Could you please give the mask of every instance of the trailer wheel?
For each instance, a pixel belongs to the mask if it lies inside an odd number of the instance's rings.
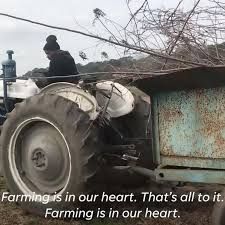
[[[98,167],[98,155],[99,151],[97,130],[90,121],[88,115],[79,108],[77,104],[60,96],[44,94],[46,95],[36,95],[18,104],[12,112],[8,114],[7,119],[3,126],[1,138],[4,176],[11,194],[19,196],[20,195],[30,196],[32,198],[25,201],[17,201],[26,211],[44,216],[47,208],[59,209],[68,209],[73,202],[65,202],[65,196],[69,194],[77,195],[84,191],[91,179],[96,174]]]
[[[213,225],[225,225],[225,192],[223,192],[222,195],[223,202],[219,202],[215,204],[213,211],[212,218]]]

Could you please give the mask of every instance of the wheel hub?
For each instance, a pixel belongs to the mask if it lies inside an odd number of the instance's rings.
[[[30,190],[41,193],[46,193],[50,194],[59,192],[65,186],[69,176],[70,170],[70,160],[67,143],[66,144],[65,139],[59,131],[52,125],[42,121],[36,121],[20,130],[16,139],[15,144],[16,152],[20,152],[20,155],[16,157],[16,166],[18,171],[22,171],[21,178],[25,184],[29,187]]]
[[[33,163],[34,168],[40,170],[44,170],[46,169],[48,164],[48,160],[46,156],[44,151],[42,149],[38,148],[39,149],[35,149],[32,154],[32,159],[31,159]]]

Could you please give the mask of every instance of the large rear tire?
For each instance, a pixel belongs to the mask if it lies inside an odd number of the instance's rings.
[[[97,172],[98,166],[98,154],[99,150],[98,141],[98,133],[91,121],[86,113],[79,109],[77,104],[60,96],[44,94],[34,96],[16,105],[15,109],[7,116],[7,119],[3,126],[1,137],[4,176],[8,187],[11,193],[15,195],[32,195],[32,201],[23,202],[19,202],[23,209],[29,212],[44,216],[47,208],[59,209],[68,209],[72,202],[64,202],[66,194],[70,194],[79,195],[87,186],[89,182]],[[43,204],[40,200],[33,201],[34,198],[38,198],[39,195],[44,196],[48,195],[50,198],[47,204]],[[59,195],[62,201],[55,201]]]

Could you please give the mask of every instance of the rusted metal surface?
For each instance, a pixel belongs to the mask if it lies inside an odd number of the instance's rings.
[[[158,125],[159,120],[158,115],[159,117],[158,108],[158,103],[157,98],[156,96],[152,96],[151,100],[152,106],[152,140],[153,154],[154,152],[153,157],[154,157],[153,160],[156,165],[159,165],[161,163],[160,158],[160,150],[159,133],[159,123]]]
[[[157,102],[158,120],[158,133],[159,145],[158,147],[161,155],[168,156],[181,156],[212,159],[217,158],[225,158],[225,86],[215,88],[203,89],[185,90],[181,91],[165,92],[158,93],[153,96],[155,101]]]
[[[214,169],[225,170],[225,159],[204,158],[200,158],[176,156],[162,156],[162,154],[160,158],[161,160],[161,167],[173,166],[187,168],[200,168]]]
[[[203,183],[207,183],[214,184],[212,183],[219,184],[225,184],[225,171],[221,171],[201,170],[189,170],[165,169],[157,169],[155,172],[156,178],[157,180],[164,181],[171,181],[192,182]]]

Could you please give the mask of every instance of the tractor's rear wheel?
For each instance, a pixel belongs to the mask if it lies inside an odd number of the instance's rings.
[[[19,202],[25,210],[40,215],[44,215],[46,208],[61,209],[69,208],[70,203],[64,201],[66,194],[73,194],[77,195],[85,190],[84,188],[97,171],[98,165],[98,154],[99,150],[98,141],[98,133],[93,124],[91,123],[87,114],[78,108],[77,104],[60,96],[47,94],[34,96],[17,105],[15,109],[9,114],[7,119],[3,126],[1,137],[4,177],[12,195],[28,195],[32,196],[32,201]],[[41,202],[39,196],[49,196],[48,204]]]

